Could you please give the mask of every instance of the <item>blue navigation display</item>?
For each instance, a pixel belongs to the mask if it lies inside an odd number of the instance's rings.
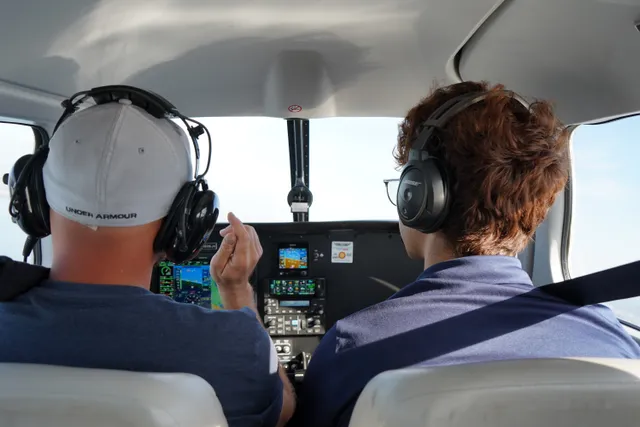
[[[193,261],[178,265],[164,261],[159,263],[159,292],[168,296],[178,302],[192,304],[207,308],[218,309],[223,308],[221,299],[217,285],[210,275],[210,270],[209,263],[204,261]]]
[[[308,249],[305,247],[279,247],[279,268],[282,270],[301,270],[308,269]]]

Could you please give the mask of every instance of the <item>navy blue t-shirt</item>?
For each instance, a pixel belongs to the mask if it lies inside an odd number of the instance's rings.
[[[502,256],[472,256],[440,263],[425,270],[417,281],[405,287],[386,301],[363,310],[340,321],[325,335],[311,360],[299,397],[298,407],[292,425],[303,427],[347,426],[357,397],[369,380],[383,371],[411,366],[437,366],[522,358],[572,357],[640,358],[640,348],[623,329],[611,311],[602,305],[578,308],[536,290],[517,258]]]
[[[0,362],[32,363],[149,372],[178,372],[194,374],[203,378],[212,385],[221,403],[230,426],[276,426],[281,411],[283,384],[277,372],[277,361],[271,340],[251,309],[214,311],[187,304],[176,303],[169,298],[138,287],[126,286],[77,284],[47,281],[10,302],[0,303]]]

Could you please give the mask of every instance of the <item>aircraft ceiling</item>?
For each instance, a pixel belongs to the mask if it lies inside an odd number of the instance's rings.
[[[104,84],[128,84],[154,90],[168,98],[186,114],[197,116],[271,116],[276,117],[401,116],[437,82],[478,79],[501,82],[525,95],[553,99],[566,123],[586,121],[640,110],[640,87],[634,84],[636,56],[640,49],[640,35],[633,25],[640,16],[640,0],[462,0],[92,0],[20,1],[2,0],[0,24],[0,115],[50,126],[60,112],[59,101],[77,91]]]

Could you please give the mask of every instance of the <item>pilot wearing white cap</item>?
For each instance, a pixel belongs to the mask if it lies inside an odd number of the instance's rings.
[[[248,280],[262,252],[255,231],[230,214],[222,245],[211,265],[225,310],[214,310],[177,301],[150,291],[153,267],[163,256],[177,262],[194,257],[213,229],[218,214],[215,194],[206,187],[203,177],[194,176],[190,146],[198,143],[154,106],[156,98],[138,89],[118,87],[107,95],[126,94],[75,112],[77,105],[65,104],[68,113],[45,148],[15,164],[10,186],[12,193],[11,211],[15,221],[34,239],[51,234],[54,258],[46,279],[9,301],[0,302],[0,342],[0,362],[30,363],[151,372],[181,372],[199,375],[213,386],[230,426],[282,426],[293,414],[293,391],[278,362],[272,341],[258,319]],[[105,91],[96,94],[94,90],[79,95],[100,100]],[[202,277],[210,280],[209,266],[201,267]],[[0,268],[0,283],[12,280],[1,272],[11,270]]]

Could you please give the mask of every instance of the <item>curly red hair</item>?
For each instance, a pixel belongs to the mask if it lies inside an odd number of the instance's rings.
[[[448,170],[451,181],[452,197],[451,209],[442,230],[452,245],[456,256],[481,255],[515,255],[526,247],[538,226],[544,219],[555,198],[567,183],[570,168],[569,151],[569,132],[554,114],[551,104],[544,101],[533,102],[527,109],[500,85],[491,87],[485,82],[464,82],[433,90],[431,94],[410,110],[399,127],[398,143],[394,155],[399,166],[405,165],[417,129],[440,105],[455,97],[473,92],[489,92],[487,98],[463,111],[453,118],[427,147],[430,154],[440,159]]]

